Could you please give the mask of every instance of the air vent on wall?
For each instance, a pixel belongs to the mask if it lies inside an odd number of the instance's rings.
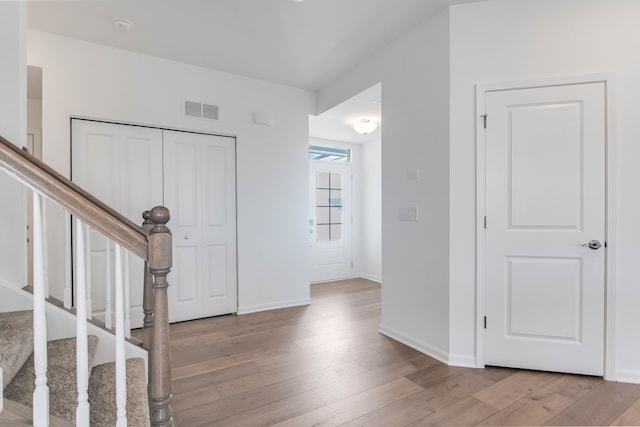
[[[190,101],[185,101],[185,115],[192,117],[204,118],[207,119],[218,120],[219,116],[219,107],[214,105],[204,104],[199,103]]]

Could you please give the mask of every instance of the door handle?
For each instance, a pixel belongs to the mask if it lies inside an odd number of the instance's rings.
[[[581,245],[582,246],[588,247],[590,249],[595,250],[599,249],[602,245],[601,245],[600,241],[596,240],[590,240],[589,242]]]

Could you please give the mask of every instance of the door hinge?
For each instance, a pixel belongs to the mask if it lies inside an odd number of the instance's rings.
[[[351,261],[351,269],[353,269],[354,265],[353,261]]]
[[[487,229],[487,218],[488,217],[484,216],[484,229]]]
[[[483,118],[483,128],[486,129],[487,127],[487,116],[488,116],[487,114],[484,114],[480,116]]]
[[[484,329],[487,329],[487,318],[488,317],[484,316]]]

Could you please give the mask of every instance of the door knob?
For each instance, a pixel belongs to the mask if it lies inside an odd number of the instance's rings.
[[[597,250],[598,249],[602,246],[600,242],[597,240],[590,240],[589,242],[581,245],[581,246],[585,246],[593,250]]]

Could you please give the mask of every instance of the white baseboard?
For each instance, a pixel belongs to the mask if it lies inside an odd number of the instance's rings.
[[[631,383],[636,384],[640,384],[640,370],[617,370],[616,373],[615,380],[618,382]]]
[[[313,284],[332,283],[337,281],[354,279],[361,278],[375,282],[381,284],[381,278],[376,276],[367,275],[367,274],[358,273],[350,277],[336,279],[324,280],[312,282],[310,283]]]
[[[358,277],[362,278],[379,283],[380,285],[382,282],[381,277],[377,276],[370,275],[361,273],[361,274],[358,275]]]
[[[477,368],[475,356],[455,355],[449,354],[449,365],[452,366],[471,368]]]
[[[380,333],[406,345],[439,361],[446,364],[449,364],[449,358],[447,352],[429,345],[414,338],[406,335],[386,326],[381,324],[379,330]]]
[[[278,302],[267,304],[248,306],[239,306],[236,314],[241,315],[264,311],[307,305],[311,304],[311,300],[308,298],[304,299]]]

